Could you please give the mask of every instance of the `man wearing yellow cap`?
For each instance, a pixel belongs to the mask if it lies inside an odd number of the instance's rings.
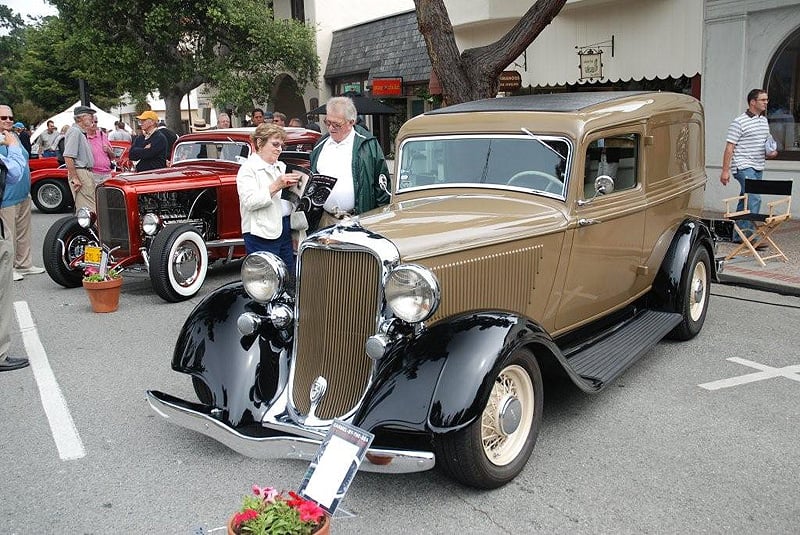
[[[158,115],[149,109],[137,117],[140,122],[143,134],[135,137],[130,148],[130,159],[136,162],[135,168],[137,172],[152,170],[166,167],[167,153],[167,141],[163,133],[158,130]]]

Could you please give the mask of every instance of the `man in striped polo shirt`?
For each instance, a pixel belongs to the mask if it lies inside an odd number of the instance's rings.
[[[768,93],[762,89],[753,89],[747,94],[748,109],[742,114],[734,119],[728,129],[720,179],[721,183],[726,186],[729,182],[732,168],[734,177],[740,185],[740,196],[744,193],[745,179],[762,179],[762,175],[765,164],[765,158],[772,158],[776,156],[778,151],[766,152],[765,143],[770,136],[770,132],[766,114],[768,103]],[[760,195],[748,194],[748,209],[753,213],[759,213],[761,202]],[[749,235],[753,232],[753,226],[751,222],[742,222],[741,227],[744,232]],[[744,206],[743,200],[739,200],[737,211],[743,210]]]

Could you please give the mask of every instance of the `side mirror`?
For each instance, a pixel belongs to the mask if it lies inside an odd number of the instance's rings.
[[[595,196],[608,194],[614,192],[614,182],[613,178],[607,175],[599,175],[595,180]]]
[[[589,199],[580,199],[576,202],[578,206],[586,206],[599,196],[608,194],[614,191],[614,179],[608,175],[600,175],[595,180],[594,186],[595,190],[594,196]]]

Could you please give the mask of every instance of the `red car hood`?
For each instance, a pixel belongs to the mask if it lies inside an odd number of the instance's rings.
[[[235,178],[238,167],[228,165],[216,169],[189,166],[171,167],[137,173],[121,173],[105,181],[104,185],[112,187],[119,187],[123,189],[132,189],[138,192],[165,191],[197,188],[199,187],[218,186],[224,176],[229,181],[235,182]]]

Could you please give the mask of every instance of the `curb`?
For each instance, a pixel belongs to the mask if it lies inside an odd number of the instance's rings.
[[[726,266],[718,275],[718,279],[720,283],[744,286],[761,290],[793,296],[800,296],[800,278],[795,276],[776,273],[758,271],[736,266]]]

